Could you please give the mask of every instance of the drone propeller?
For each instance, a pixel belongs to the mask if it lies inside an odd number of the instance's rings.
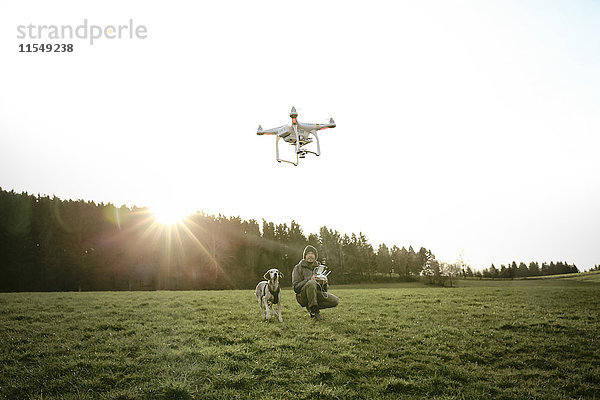
[[[257,129],[257,135],[274,135],[277,133],[269,132],[265,132],[260,124]]]

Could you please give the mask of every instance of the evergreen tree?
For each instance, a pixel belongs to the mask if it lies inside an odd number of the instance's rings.
[[[409,276],[409,262],[408,264],[409,256],[409,251],[403,246],[400,251],[398,255],[398,273],[402,276],[406,278]]]
[[[508,272],[509,278],[513,279],[516,276],[518,267],[515,261],[512,261],[512,262],[509,267],[509,271]]]
[[[527,266],[524,262],[520,262],[518,267],[517,267],[515,276],[518,277],[524,277],[529,276],[529,270]]]
[[[537,276],[541,275],[541,271],[538,263],[533,261],[529,263],[528,272],[529,276]]]
[[[415,252],[411,245],[410,247],[409,245],[408,256],[408,268],[409,274],[415,276],[419,276],[420,273],[422,268],[419,257],[418,256]]]
[[[377,271],[381,274],[388,274],[391,278],[391,272],[393,267],[390,252],[387,246],[383,242],[379,247],[377,253],[376,259],[377,267]]]
[[[390,254],[390,258],[392,270],[392,273],[400,274],[400,268],[399,264],[400,254],[400,249],[395,245],[391,247]],[[390,276],[391,278],[391,273]]]

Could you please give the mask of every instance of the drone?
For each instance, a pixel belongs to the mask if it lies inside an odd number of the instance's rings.
[[[337,127],[332,117],[328,123],[323,124],[315,123],[302,123],[297,120],[298,114],[294,106],[289,113],[292,120],[292,124],[264,130],[261,125],[258,126],[257,135],[276,135],[276,159],[279,163],[284,162],[292,164],[296,166],[299,164],[299,158],[305,158],[306,154],[320,155],[320,146],[317,131],[329,128]],[[287,160],[280,158],[279,151],[279,142],[281,138],[287,143],[295,147],[296,160]],[[309,137],[312,135],[316,143],[316,151],[309,150],[306,146],[313,143],[313,138]]]
[[[328,275],[332,272],[324,265],[319,265],[313,269],[313,279],[321,286],[322,292],[327,292],[328,288]]]

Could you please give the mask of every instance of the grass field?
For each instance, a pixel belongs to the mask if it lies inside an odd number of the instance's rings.
[[[296,303],[291,290],[283,290],[283,322],[261,322],[253,291],[38,293],[0,293],[0,397],[8,399],[118,399],[341,398],[542,398],[547,399],[600,398],[600,274],[587,274],[572,278],[508,281],[460,281],[458,288],[433,288],[415,284],[381,287],[331,287],[331,291],[341,297],[340,307],[322,312],[326,321],[313,321]]]

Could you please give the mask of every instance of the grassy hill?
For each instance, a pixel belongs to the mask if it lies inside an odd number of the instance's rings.
[[[595,398],[600,392],[600,274],[582,274],[557,278],[498,281],[461,280],[458,288],[437,288],[405,283],[394,287],[331,287],[331,291],[342,299],[339,308],[323,311],[326,321],[316,323],[295,302],[293,291],[283,290],[283,323],[261,321],[253,291],[44,293],[0,293],[0,399],[123,399],[338,398],[541,398],[548,399]]]
[[[587,272],[571,274],[549,275],[545,276],[529,277],[509,279],[491,279],[487,278],[481,279],[476,278],[458,279],[456,283],[458,287],[470,287],[493,286],[535,286],[552,285],[556,286],[575,285],[583,285],[587,284],[596,285],[600,285],[600,271]]]

